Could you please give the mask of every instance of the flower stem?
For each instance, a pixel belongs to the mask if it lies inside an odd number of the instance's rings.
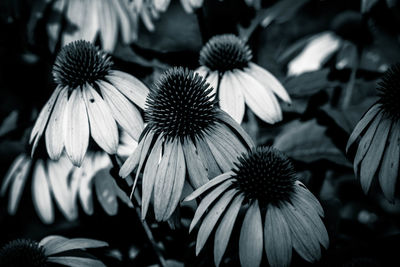
[[[147,222],[146,221],[141,219],[141,208],[140,210],[141,197],[137,191],[135,190],[131,195],[131,199],[132,203],[135,207],[135,211],[138,218],[155,253],[158,259],[159,263],[161,267],[165,267],[167,266],[166,261],[163,256],[158,246],[151,229]],[[115,176],[112,172],[112,175],[116,181],[118,185],[128,196],[130,194],[126,193],[132,190],[128,187],[126,183],[122,183],[117,180],[121,180],[121,178]],[[118,169],[120,168],[117,155],[110,155],[111,163],[112,161],[113,168]],[[133,201],[132,196],[133,195],[135,199],[135,201]]]

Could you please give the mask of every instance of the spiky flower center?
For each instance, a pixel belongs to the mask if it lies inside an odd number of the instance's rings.
[[[381,108],[391,119],[398,120],[400,119],[400,63],[397,63],[390,68],[383,76],[381,80],[378,85],[379,85],[378,89],[379,93],[379,103],[381,103]]]
[[[45,255],[44,248],[40,246],[37,242],[31,240],[25,239],[18,239],[10,242],[0,249],[0,266],[4,267],[25,266],[38,267],[42,267],[47,266],[47,258]]]
[[[295,176],[295,172],[292,164],[288,158],[281,152],[271,147],[259,147],[241,156],[233,171],[235,173],[233,183],[249,200],[257,199],[261,202],[266,203],[276,203],[280,201],[288,200],[294,188]]]
[[[215,123],[217,114],[216,103],[211,94],[212,89],[204,78],[193,72],[181,67],[175,67],[166,71],[155,85],[154,90],[151,90],[146,101],[147,108],[145,112],[149,127],[159,134],[172,138],[190,136],[188,137],[200,136]]]
[[[229,70],[238,69],[242,69],[248,66],[248,64],[252,58],[252,53],[248,46],[245,42],[236,36],[232,34],[225,34],[223,35],[218,35],[211,38],[202,49],[200,53],[200,57],[199,61],[201,65],[209,68],[210,70],[215,71],[224,72]]]
[[[103,78],[107,75],[113,64],[110,57],[103,51],[96,47],[88,41],[80,40],[70,43],[63,47],[57,56],[53,68],[53,76],[56,83],[63,86],[68,86],[71,90],[86,83],[93,84],[95,81]]]

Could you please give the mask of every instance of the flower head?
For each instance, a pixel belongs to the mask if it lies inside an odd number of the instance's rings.
[[[56,59],[53,70],[54,81],[57,83],[57,87],[40,113],[31,133],[30,142],[33,146],[32,150],[33,154],[44,131],[47,151],[51,159],[56,160],[60,158],[64,148],[72,163],[77,166],[81,165],[89,143],[89,134],[101,149],[110,154],[115,154],[118,146],[118,125],[137,141],[143,128],[143,121],[140,113],[136,105],[140,108],[144,108],[146,97],[148,93],[147,87],[136,78],[124,72],[112,70],[112,62],[108,55],[87,41],[77,41],[67,45],[61,50]]]
[[[89,254],[87,258],[78,252],[88,248],[95,248],[107,246],[109,245],[105,242],[91,239],[81,238],[70,239],[60,236],[48,236],[39,242],[27,239],[19,239],[11,241],[5,245],[0,250],[0,265],[4,267],[26,266],[39,267],[45,267],[52,263],[70,266],[105,266],[102,262],[94,258]],[[56,254],[68,252],[70,253],[66,256]]]
[[[396,64],[389,69],[383,76],[378,88],[380,99],[373,105],[369,109],[363,116],[354,129],[347,143],[347,151],[356,146],[356,152],[353,164],[356,177],[359,178],[363,190],[366,194],[369,190],[374,177],[377,176],[384,195],[389,201],[394,201],[395,188],[399,173],[400,147],[400,108],[399,104],[400,96],[400,64]]]
[[[143,172],[142,189],[143,193],[142,214],[145,218],[151,198],[154,198],[154,211],[157,220],[167,220],[174,211],[179,202],[186,177],[192,187],[197,188],[219,173],[230,169],[235,158],[253,145],[249,137],[239,125],[235,122],[224,112],[218,109],[210,94],[212,90],[203,78],[191,71],[181,68],[172,68],[164,73],[148,96],[147,100],[146,117],[148,123],[142,134],[138,147],[121,168],[120,175],[125,178],[136,168],[136,181]]]
[[[274,148],[266,147],[260,147],[243,154],[231,170],[220,175],[199,188],[186,198],[186,201],[192,200],[201,195],[205,195],[199,205],[190,226],[191,232],[203,216],[197,237],[196,254],[200,252],[215,226],[214,258],[215,264],[219,265],[225,252],[240,209],[246,210],[240,232],[239,249],[240,262],[242,266],[259,266],[262,258],[262,252],[264,247],[270,266],[289,266],[291,261],[293,247],[302,258],[312,263],[321,257],[320,243],[327,249],[329,239],[326,230],[320,218],[323,214],[322,208],[318,201],[305,187],[300,181],[296,180],[296,174],[290,160],[282,153]]]
[[[137,15],[130,10],[129,0],[121,0],[111,1],[107,0],[85,1],[68,0],[66,1],[49,1],[42,0],[34,2],[33,11],[31,15],[30,22],[31,27],[38,27],[38,18],[45,17],[47,35],[49,40],[49,47],[52,52],[59,45],[63,46],[71,42],[82,39],[91,42],[95,42],[98,38],[102,48],[107,51],[112,52],[115,48],[118,40],[127,45],[137,39],[137,30],[138,26]],[[63,28],[63,20],[64,18],[67,26]],[[32,34],[36,29],[31,29]],[[48,12],[44,12],[47,8]]]
[[[245,110],[245,102],[249,107],[260,119],[272,124],[282,119],[282,112],[275,94],[279,96],[284,102],[290,102],[290,98],[283,86],[272,74],[251,61],[252,57],[252,52],[245,42],[233,34],[216,35],[208,41],[201,51],[199,61],[201,66],[196,71],[206,77],[208,82],[213,86],[215,92],[218,96],[220,107],[230,115],[238,122],[242,122]]]

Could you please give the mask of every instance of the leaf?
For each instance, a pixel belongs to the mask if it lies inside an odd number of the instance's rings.
[[[297,160],[308,163],[320,160],[328,160],[337,164],[347,166],[351,166],[349,161],[345,157],[343,153],[336,147],[325,133],[326,128],[317,124],[316,120],[315,119],[305,122],[301,122],[298,120],[289,123],[276,139],[274,145],[276,148],[285,152],[291,157]]]
[[[336,83],[328,80],[329,69],[325,68],[327,69],[322,69],[317,71],[307,72],[297,76],[291,76],[286,79],[283,84],[285,88],[291,97],[303,97],[311,95],[321,90],[326,88],[335,86]]]

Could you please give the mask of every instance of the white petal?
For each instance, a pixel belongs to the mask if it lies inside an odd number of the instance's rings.
[[[216,266],[218,267],[221,261],[227,247],[231,234],[235,221],[241,207],[242,201],[244,200],[244,196],[245,195],[241,194],[234,198],[234,199],[228,210],[227,210],[218,227],[215,234],[214,247],[214,261]]]
[[[140,107],[141,109],[145,109],[145,104],[146,98],[150,90],[139,80],[133,76],[129,74],[116,70],[112,70],[106,78],[108,80],[120,91],[129,99],[134,103]]]
[[[115,154],[117,150],[118,146],[119,138],[118,133],[118,129],[115,121],[111,114],[110,110],[105,102],[102,98],[91,86],[87,84],[83,89],[83,94],[86,106],[89,119],[90,131],[91,135],[97,144],[105,151],[110,154]]]
[[[103,49],[107,51],[113,51],[115,47],[118,35],[117,19],[116,12],[112,5],[110,1],[100,1],[97,3],[99,15],[100,37],[103,45]]]
[[[217,96],[217,92],[219,77],[219,75],[217,71],[213,71],[212,73],[211,71],[207,78],[207,82],[211,85],[209,86],[212,87],[212,91],[211,91],[210,95],[215,95],[209,100],[214,100]]]
[[[113,182],[112,178],[109,173],[110,169],[101,169],[95,174],[94,183],[97,198],[99,202],[107,214],[111,216],[116,215],[118,210],[118,205],[116,193],[113,189],[114,189]]]
[[[221,170],[218,165],[214,157],[206,140],[203,140],[203,137],[196,137],[195,140],[196,147],[197,151],[202,163],[205,164],[206,167],[208,171],[208,179],[211,179],[221,174]]]
[[[62,239],[56,240],[59,242],[53,242],[52,246],[46,245],[46,255],[49,256],[59,253],[64,252],[71,250],[80,249],[95,248],[108,246],[108,243],[105,242],[92,239],[82,238],[76,238],[70,239],[64,238],[66,239]]]
[[[256,80],[252,77],[246,73],[242,71],[235,70],[234,73],[235,77],[237,77],[241,84],[245,99],[246,102],[254,113],[260,118],[265,121],[272,124],[281,120],[282,120],[282,114],[281,109],[277,100],[275,96],[271,91],[267,90]]]
[[[272,91],[279,96],[282,100],[286,102],[291,103],[291,100],[286,90],[277,78],[268,71],[254,63],[250,62],[249,65],[249,70],[245,71],[252,76],[262,84],[267,89],[265,90],[270,90]]]
[[[206,165],[202,161],[197,150],[195,145],[190,139],[185,137],[183,145],[183,150],[187,167],[190,184],[196,189],[208,182],[208,171]]]
[[[206,242],[215,225],[222,214],[226,209],[237,191],[233,189],[224,194],[213,207],[210,211],[206,216],[200,227],[197,237],[196,246],[196,255],[198,255],[201,250]]]
[[[20,199],[22,195],[24,188],[29,172],[32,161],[30,159],[26,158],[25,159],[18,168],[13,175],[13,179],[11,187],[9,194],[9,198],[8,209],[9,214],[13,215],[16,213]]]
[[[43,247],[45,251],[44,251],[46,256],[48,256],[48,252],[47,254],[48,249],[51,249],[54,245],[59,246],[57,245],[69,239],[66,238],[61,236],[55,235],[49,235],[44,238],[39,242],[39,246]]]
[[[208,68],[204,66],[201,66],[199,67],[194,71],[204,78],[206,78],[209,73],[211,72]]]
[[[301,53],[288,64],[288,75],[299,75],[305,72],[314,71],[320,69],[321,67],[332,54],[340,48],[341,40],[332,32],[325,32],[320,34],[316,37],[311,40],[306,46]]]
[[[143,120],[141,114],[133,104],[129,102],[127,98],[120,93],[115,87],[110,84],[106,82],[101,81],[98,83],[105,101],[110,109],[112,115],[119,124],[134,140],[138,140],[143,129]]]
[[[90,267],[101,267],[106,266],[99,260],[94,259],[90,258],[77,257],[73,256],[51,256],[53,257],[48,257],[47,260],[48,262],[55,263],[71,267],[79,267],[83,266]]]
[[[126,1],[114,1],[114,6],[116,10],[117,14],[117,17],[119,21],[120,31],[123,43],[128,44],[132,41],[136,39],[134,33],[133,35],[134,32],[131,27],[134,23],[132,16],[129,13],[130,11]]]
[[[50,98],[42,109],[32,129],[29,141],[31,145],[33,141],[32,151],[31,155],[33,155],[39,140],[44,130],[50,115],[53,109],[54,104],[61,90],[61,86],[58,86],[52,94]]]
[[[37,213],[42,221],[47,224],[54,223],[54,214],[53,205],[51,199],[50,191],[49,189],[50,187],[45,169],[43,161],[39,159],[36,162],[35,167],[33,171],[32,191],[33,203]]]
[[[77,166],[80,166],[86,153],[88,145],[89,139],[89,125],[87,113],[81,89],[77,88],[78,89],[73,90],[70,97],[65,110],[65,116],[64,120],[65,126],[65,131],[64,142],[66,151],[68,156],[73,164]]]
[[[263,232],[261,214],[257,199],[251,205],[246,213],[241,229],[240,233],[239,246],[239,255],[240,261],[242,266],[254,266],[256,267],[260,265],[262,257],[263,245]]]
[[[8,187],[13,180],[14,177],[20,172],[21,172],[21,167],[25,164],[23,163],[30,160],[26,154],[20,154],[15,158],[7,172],[3,179],[2,186],[1,185],[0,196],[4,196]]]
[[[245,110],[244,97],[242,91],[242,84],[234,76],[231,71],[226,71],[222,77],[220,84],[219,91],[219,102],[221,109],[227,112],[236,121],[240,124],[242,122]]]
[[[68,89],[64,88],[59,94],[59,96],[54,106],[54,109],[49,119],[45,134],[46,142],[46,147],[50,158],[54,160],[58,160],[63,152],[64,144],[63,136],[64,132],[64,122],[63,122],[65,115],[64,111],[67,104],[68,98]]]

